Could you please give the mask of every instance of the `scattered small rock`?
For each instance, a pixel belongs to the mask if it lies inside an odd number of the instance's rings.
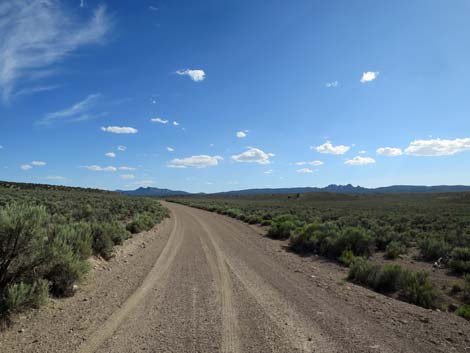
[[[18,330],[18,333],[23,333],[26,331],[24,330],[26,329],[22,328]]]
[[[430,322],[429,318],[425,317],[420,317],[419,320],[424,323],[428,323]]]
[[[450,303],[448,306],[448,311],[453,312],[457,310],[459,306],[454,303]]]

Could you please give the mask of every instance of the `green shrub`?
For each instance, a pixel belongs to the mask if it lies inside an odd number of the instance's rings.
[[[336,258],[342,254],[346,250],[351,250],[355,256],[370,256],[372,249],[373,240],[371,236],[365,229],[358,227],[346,227],[339,235],[339,236],[331,240],[328,245],[328,253],[332,258]]]
[[[267,234],[270,237],[274,239],[288,239],[293,231],[297,228],[297,220],[294,216],[290,215],[284,215],[276,218],[273,222]]]
[[[468,304],[464,305],[463,305],[457,309],[455,313],[459,316],[460,316],[466,319],[466,320],[470,320],[470,305]]]
[[[427,272],[422,271],[414,272],[414,273],[407,271],[403,271],[402,279],[401,284],[402,290],[401,294],[404,299],[409,302],[422,307],[427,308],[431,308],[433,307],[436,294],[435,290],[433,286],[429,281]]]
[[[101,256],[105,259],[110,259],[113,255],[113,248],[114,244],[112,239],[104,224],[95,224],[92,226],[93,244],[93,249],[94,253]]]
[[[406,247],[402,244],[396,241],[391,241],[387,246],[385,250],[385,257],[388,259],[394,259],[398,258],[398,256],[406,253],[407,252]]]
[[[357,257],[355,256],[351,250],[345,250],[338,259],[339,262],[348,267],[355,261]]]
[[[41,279],[39,279],[31,284],[25,282],[21,282],[9,285],[6,289],[3,304],[0,305],[0,313],[2,312],[8,314],[18,313],[30,308],[37,308],[47,301],[49,288],[48,287],[48,282]]]
[[[466,303],[470,304],[470,273],[464,275],[464,286],[462,291],[463,293],[463,299]]]
[[[371,288],[375,288],[378,278],[380,271],[380,266],[372,263],[363,258],[356,258],[352,263],[349,268],[348,279],[360,284],[367,286]]]
[[[88,259],[92,255],[93,249],[93,241],[92,230],[90,224],[83,222],[78,222],[80,223],[75,223],[63,225],[56,227],[55,232],[60,234],[60,235],[72,249],[73,252],[82,260]]]
[[[468,248],[454,248],[451,254],[451,258],[449,264],[450,268],[457,273],[470,273],[470,247],[466,247]]]
[[[421,255],[425,260],[434,261],[448,254],[451,248],[444,240],[430,237],[425,238],[418,243]]]
[[[391,293],[395,292],[399,289],[403,273],[403,269],[399,265],[395,264],[386,264],[381,268],[379,275],[375,284],[375,289],[380,292]]]
[[[140,233],[140,232],[149,230],[153,227],[156,222],[156,221],[152,214],[145,212],[146,213],[137,214],[130,223],[127,224],[126,229],[133,234]]]
[[[327,221],[326,223],[311,223],[306,225],[291,235],[289,245],[294,250],[300,252],[311,252],[326,256],[329,252],[329,247],[334,241],[338,235],[338,229],[336,225]]]

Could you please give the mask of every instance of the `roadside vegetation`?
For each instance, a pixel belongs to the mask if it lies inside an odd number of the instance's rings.
[[[69,296],[74,293],[75,285],[81,281],[90,269],[89,257],[95,255],[108,260],[113,256],[113,247],[122,243],[134,233],[148,230],[168,216],[168,211],[154,199],[146,198],[132,198],[114,193],[96,190],[43,185],[0,182],[0,320],[3,324],[7,323],[13,314],[32,308],[36,308],[45,303],[50,295],[58,297]]]
[[[288,246],[297,253],[320,255],[349,267],[349,280],[374,290],[423,307],[446,309],[448,299],[461,304],[455,313],[468,319],[470,312],[469,294],[470,268],[470,193],[425,194],[354,195],[322,193],[306,194],[231,196],[212,196],[174,197],[171,201],[229,216],[250,224],[256,224],[267,227],[267,237],[288,240]],[[427,272],[410,270],[397,263],[402,257],[412,257],[414,261],[433,264],[437,268],[447,269],[450,281],[455,278],[455,284],[460,290],[437,288]],[[383,254],[383,259],[392,262],[385,264],[378,263],[372,259],[377,254]]]

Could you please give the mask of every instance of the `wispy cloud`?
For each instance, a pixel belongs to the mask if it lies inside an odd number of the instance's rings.
[[[116,134],[135,134],[139,131],[138,130],[132,127],[127,127],[113,126],[109,126],[107,127],[101,127],[101,129],[102,131]]]
[[[184,69],[182,70],[178,70],[177,69],[176,74],[190,77],[192,81],[199,82],[204,80],[206,75],[205,71],[200,69]]]
[[[21,169],[25,171],[29,170],[33,168],[31,165],[27,164],[23,165],[21,165],[20,168]]]
[[[31,165],[36,166],[45,166],[47,163],[43,161],[33,161],[32,160]]]
[[[87,170],[95,172],[116,172],[117,170],[117,168],[113,166],[102,167],[98,165],[91,165],[87,166],[82,166],[81,168],[87,169]]]
[[[54,180],[58,181],[62,180],[66,180],[66,178],[62,176],[46,176],[45,179],[48,180]]]
[[[43,125],[49,125],[56,122],[65,120],[70,121],[81,121],[93,119],[94,115],[89,113],[90,110],[95,107],[97,102],[101,95],[98,93],[89,95],[83,100],[69,107],[62,110],[46,114],[42,119],[38,121],[38,124]]]
[[[117,155],[113,152],[107,152],[109,153],[105,153],[105,156],[109,158],[115,158],[116,156]]]
[[[165,119],[161,118],[157,118],[159,117],[150,119],[151,121],[152,122],[164,124],[167,124],[169,121]]]
[[[333,82],[328,82],[324,85],[328,88],[334,88],[338,86],[339,84],[339,82],[337,81],[331,81]]]
[[[388,147],[380,147],[382,148],[378,148],[376,151],[377,154],[380,155],[391,157],[401,156],[403,153],[401,149],[400,148]]]
[[[132,171],[136,170],[136,168],[127,166],[122,166],[117,168],[120,170],[123,171]]]
[[[72,52],[86,45],[101,42],[111,27],[111,21],[104,5],[97,7],[88,21],[81,21],[58,0],[3,0],[1,4],[0,37],[0,87],[3,100],[7,103],[18,86],[25,86],[32,80],[48,76],[55,65],[61,62]]]
[[[224,159],[220,156],[198,155],[194,156],[179,159],[174,159],[169,162],[167,166],[171,168],[185,168],[189,167],[202,168],[218,165],[219,161]]]
[[[117,150],[120,151],[126,151],[127,147],[122,145],[121,145],[117,147]]]
[[[61,87],[60,85],[48,85],[46,86],[37,86],[29,88],[22,89],[18,91],[13,95],[16,97],[32,95],[37,93],[46,92],[50,91],[55,90]]]
[[[307,165],[316,166],[320,166],[324,164],[324,162],[317,160],[312,161],[306,162],[307,161],[296,162],[295,164],[299,166]]]
[[[314,172],[315,171],[309,168],[300,168],[302,169],[297,169],[297,173],[306,174],[310,174]]]
[[[352,159],[346,160],[345,163],[347,165],[355,166],[373,164],[377,162],[373,159],[374,158],[368,157],[357,156]]]
[[[131,174],[124,174],[120,176],[122,179],[127,180],[135,179],[135,175]]]
[[[167,148],[166,146],[167,151],[172,152],[173,152],[176,150],[172,147],[168,146]]]

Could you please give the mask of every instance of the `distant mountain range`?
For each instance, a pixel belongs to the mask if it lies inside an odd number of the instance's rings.
[[[166,189],[162,189],[154,187],[139,187],[138,189],[134,190],[117,190],[117,192],[128,195],[133,196],[150,196],[163,197],[167,196],[186,195],[190,195],[190,193],[189,192],[174,190]]]
[[[359,186],[354,186],[350,184],[344,185],[338,185],[332,184],[325,187],[304,187],[282,188],[264,188],[239,190],[215,193],[212,195],[251,195],[274,194],[309,193],[310,192],[324,192],[350,194],[378,194],[401,193],[437,193],[460,192],[470,192],[470,186],[458,185],[419,186],[405,185],[396,185],[384,187],[372,188],[367,188]],[[164,197],[169,196],[192,195],[192,193],[181,191],[151,187],[141,187],[137,189],[128,191],[118,190],[116,192],[134,196],[149,196]]]

